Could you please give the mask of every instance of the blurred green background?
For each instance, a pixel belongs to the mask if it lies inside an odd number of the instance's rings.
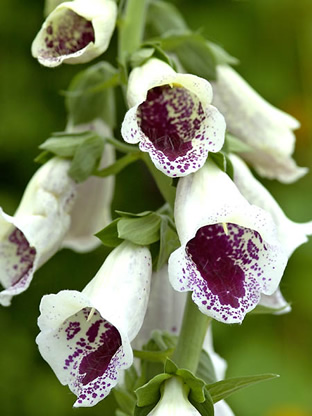
[[[176,0],[192,29],[201,27],[208,38],[220,44],[240,60],[239,72],[271,103],[291,113],[301,121],[302,127],[297,133],[296,159],[299,165],[312,167],[312,53],[312,0],[307,0]],[[312,416],[312,358],[312,258],[311,241],[295,252],[289,262],[281,287],[284,295],[292,305],[292,313],[284,316],[248,316],[241,326],[214,324],[215,348],[228,362],[228,376],[236,376],[272,372],[282,375],[279,379],[252,387],[233,396],[229,401],[237,416]],[[52,131],[64,130],[66,119],[61,91],[65,90],[70,80],[83,66],[64,66],[51,70],[42,67],[30,56],[30,45],[42,22],[43,0],[1,0],[0,18],[1,47],[0,76],[1,105],[0,118],[0,204],[8,214],[13,214],[29,179],[38,166],[32,161],[38,153],[37,147]],[[75,398],[66,387],[61,386],[51,370],[39,355],[34,340],[38,330],[36,324],[39,303],[42,295],[66,288],[81,289],[93,277],[106,255],[106,248],[100,248],[91,254],[78,255],[68,250],[61,251],[37,272],[29,290],[14,299],[11,308],[2,308],[0,312],[0,412],[1,416],[107,415],[102,402],[92,409],[71,409]],[[118,176],[114,209],[138,211],[157,208],[162,201],[143,166],[139,165],[124,172]],[[293,185],[286,186],[273,181],[264,181],[292,220],[306,221],[312,218],[311,173]]]

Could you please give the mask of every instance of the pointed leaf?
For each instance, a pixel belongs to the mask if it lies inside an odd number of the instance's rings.
[[[119,84],[119,74],[117,70],[107,62],[100,62],[79,73],[72,81],[68,89],[65,93],[66,97],[65,101],[69,117],[70,122],[74,125],[86,123],[98,118],[104,120],[111,128],[115,127],[115,101],[113,87]]]
[[[101,170],[93,172],[94,177],[95,176],[102,177],[106,177],[112,175],[116,175],[129,165],[140,159],[142,153],[138,152],[132,152],[134,153],[129,153],[122,157],[117,160],[116,162],[109,166]]]
[[[129,219],[131,218],[121,218],[117,225],[118,237],[125,239],[139,245],[148,245],[153,243],[159,240],[160,217],[157,214],[153,213],[149,215],[141,218]]]
[[[172,355],[174,351],[174,348],[173,348],[162,351],[156,351],[138,350],[134,350],[134,356],[139,359],[151,362],[158,362],[165,363],[166,359]]]
[[[82,182],[88,178],[96,168],[99,163],[101,157],[103,153],[104,146],[104,142],[102,138],[98,136],[94,136],[84,140],[82,144],[76,149],[69,172],[69,176],[70,176],[78,183]]]
[[[216,382],[217,379],[212,361],[208,353],[204,350],[202,350],[200,356],[200,358],[196,374],[197,377],[203,380],[208,384]]]
[[[117,225],[120,218],[118,218],[113,221],[107,226],[99,232],[95,236],[100,239],[104,245],[108,246],[109,247],[116,247],[124,240],[119,238],[118,237]]]
[[[261,375],[251,376],[231,378],[214,383],[206,386],[206,387],[210,394],[212,398],[214,403],[224,399],[236,392],[242,389],[252,385],[260,382],[270,380],[279,377],[279,375],[273,374],[265,374]]]

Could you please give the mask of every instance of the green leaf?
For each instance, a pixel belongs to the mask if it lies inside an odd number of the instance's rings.
[[[123,240],[118,237],[117,225],[120,219],[121,218],[116,218],[118,219],[113,220],[110,224],[96,234],[94,235],[98,238],[99,238],[104,245],[110,247],[117,247]]]
[[[48,151],[44,151],[40,153],[34,160],[36,163],[43,164],[49,161],[54,155]]]
[[[232,56],[219,45],[214,43],[215,42],[207,41],[207,45],[208,45],[211,51],[214,56],[215,60],[218,65],[222,65],[226,64],[233,65],[240,63],[238,59]]]
[[[132,415],[136,404],[136,400],[135,396],[130,394],[130,393],[123,389],[118,388],[117,390],[116,388],[112,390],[116,401],[121,411],[128,415]]]
[[[112,128],[116,126],[115,104],[115,100],[113,87],[117,86],[120,81],[119,71],[107,62],[100,62],[77,74],[70,84],[68,89],[65,93],[66,98],[65,102],[71,124],[75,125],[87,123],[97,118],[101,119]]]
[[[52,153],[58,156],[63,157],[73,157],[78,147],[82,145],[85,140],[93,138],[98,136],[94,132],[88,131],[83,132],[75,134],[76,133],[70,133],[62,132],[52,133],[52,137],[49,138],[39,146],[39,148]]]
[[[145,216],[141,218],[121,218],[117,225],[118,237],[132,242],[139,245],[148,245],[153,243],[159,240],[159,231],[161,219],[158,214],[152,213],[152,214]]]
[[[160,398],[160,387],[163,382],[168,379],[172,377],[170,374],[163,373],[156,376],[146,384],[135,391],[137,398],[137,406],[142,407],[151,405],[158,402]]]
[[[147,216],[153,213],[153,211],[146,211],[139,213],[133,213],[124,211],[116,210],[115,212],[119,214],[121,217],[130,218],[138,218]]]
[[[71,176],[75,181],[79,183],[84,181],[91,175],[98,165],[102,155],[104,147],[104,142],[102,138],[98,136],[94,136],[84,140],[82,144],[76,149],[69,172],[69,176]]]
[[[154,1],[149,4],[147,12],[147,24],[150,25],[156,34],[156,35],[160,35],[171,30],[186,30],[187,26],[182,15],[179,11],[173,4],[162,1]]]
[[[132,152],[134,153],[129,153],[122,157],[117,160],[116,162],[109,166],[101,170],[93,172],[94,177],[95,176],[102,177],[106,177],[112,175],[116,175],[129,165],[141,158],[141,152]]]
[[[234,175],[234,171],[233,166],[231,161],[226,154],[221,151],[221,152],[214,153],[210,152],[209,155],[210,160],[214,160],[212,161],[223,171],[228,174],[231,179],[233,180]]]
[[[164,369],[165,372],[171,374],[176,374],[176,373],[178,369],[177,365],[169,358],[166,361]]]
[[[198,33],[187,32],[172,34],[165,37],[161,38],[161,47],[166,51],[170,51],[175,53],[186,72],[191,73],[203,78],[210,80],[216,79],[216,64],[214,56],[205,38]]]
[[[260,382],[270,380],[279,377],[278,375],[274,374],[265,374],[261,375],[251,376],[231,378],[214,383],[206,386],[206,387],[210,394],[214,403],[224,399],[236,392],[242,389],[250,386]]]
[[[160,235],[160,241],[159,252],[156,264],[156,270],[160,270],[164,264],[168,261],[170,254],[177,249],[180,245],[179,239],[177,233],[171,228],[169,224],[169,220],[168,216],[162,215],[161,214]]]
[[[189,400],[192,405],[197,409],[202,416],[214,416],[214,407],[212,399],[208,391],[205,388],[204,392],[205,398],[204,402],[200,403],[192,399],[192,397],[189,397]]]
[[[200,356],[198,367],[196,372],[196,376],[201,379],[205,381],[206,384],[214,383],[217,380],[213,364],[211,359],[208,353],[204,350],[202,350]]]
[[[136,51],[131,55],[130,59],[130,63],[133,68],[139,66],[143,65],[146,61],[152,57],[155,51],[155,48],[151,47],[144,47]]]

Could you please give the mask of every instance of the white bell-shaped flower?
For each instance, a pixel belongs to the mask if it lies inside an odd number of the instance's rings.
[[[179,291],[192,291],[192,298],[202,312],[220,321],[228,323],[241,323],[246,314],[259,303],[261,293],[272,295],[277,289],[287,262],[287,257],[284,247],[279,243],[276,227],[269,213],[250,203],[245,199],[229,176],[218,168],[212,162],[208,162],[201,170],[179,181],[175,206],[175,219],[181,247],[171,254],[169,261],[169,279],[174,288]]]
[[[200,169],[205,162],[209,151],[218,152],[222,147],[224,142],[225,126],[224,118],[215,107],[211,105],[212,97],[212,88],[208,81],[194,75],[177,73],[167,64],[160,60],[153,58],[142,66],[136,68],[130,73],[127,94],[130,108],[126,114],[122,126],[122,136],[127,143],[139,143],[140,149],[144,152],[148,152],[155,166],[169,177],[180,177],[185,176]]]
[[[130,343],[136,336],[142,325],[148,301],[151,275],[151,255],[147,248],[138,246],[125,241],[111,252],[96,275],[84,289],[80,292],[73,290],[64,290],[55,295],[47,295],[42,298],[40,308],[41,314],[37,322],[41,330],[36,340],[41,354],[51,367],[62,384],[67,385],[77,397],[74,407],[93,406],[109,394],[112,388],[118,383],[123,371],[131,366],[133,362],[133,355]]]
[[[222,113],[226,119],[227,130],[249,146],[250,150],[245,152],[241,152],[241,156],[252,165],[260,175],[272,179],[277,179],[282,182],[289,183],[298,179],[307,172],[307,168],[298,167],[292,156],[295,145],[295,137],[293,130],[300,126],[299,122],[291,116],[275,108],[266,101],[231,67],[226,65],[218,65],[217,70],[217,80],[212,82],[213,90],[213,103]]]
[[[47,17],[32,44],[32,55],[43,65],[49,67],[54,67],[59,65],[63,62],[71,64],[83,63],[88,62],[102,54],[108,47],[115,26],[117,14],[117,4],[112,0],[74,0],[59,4]]]
[[[0,294],[0,304],[6,306],[10,305],[11,298],[27,289],[32,279],[34,272],[51,257],[55,254],[60,247],[64,238],[70,227],[70,213],[76,197],[76,183],[67,175],[70,167],[70,161],[58,158],[53,158],[40,168],[35,174],[27,186],[20,204],[13,217],[5,214],[0,207],[0,281],[4,289]]]

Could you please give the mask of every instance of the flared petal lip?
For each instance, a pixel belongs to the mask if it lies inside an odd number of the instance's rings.
[[[52,11],[43,24],[40,30],[34,40],[31,48],[32,56],[38,59],[41,64],[48,67],[54,67],[58,66],[64,62],[71,64],[86,63],[103,53],[107,49],[113,32],[117,15],[117,7],[115,2],[111,0],[102,1],[94,0],[89,0],[88,5],[95,3],[95,11],[90,8],[86,7],[86,2],[79,0],[66,2],[60,4]],[[45,57],[45,53],[46,49],[41,47],[44,36],[44,32],[53,16],[61,9],[66,9],[70,10],[86,19],[91,21],[94,31],[95,41],[89,43],[83,48],[75,52],[69,54],[61,55],[54,57]]]
[[[57,295],[48,295],[43,297],[40,306],[41,314],[38,319],[38,324],[41,330],[36,339],[40,352],[43,357],[51,366],[53,370],[63,385],[68,385],[77,396],[77,399],[73,407],[87,407],[95,405],[98,401],[102,400],[118,382],[122,371],[129,367],[133,361],[133,355],[129,340],[127,336],[122,329],[115,325],[116,324],[100,313],[101,317],[115,327],[119,333],[121,338],[121,346],[115,354],[117,361],[120,354],[121,364],[113,369],[114,375],[100,376],[105,378],[109,377],[109,384],[104,383],[101,395],[91,395],[93,388],[97,389],[101,388],[96,379],[92,381],[85,386],[79,386],[79,381],[74,382],[72,374],[63,368],[62,358],[56,357],[55,352],[51,345],[47,345],[47,337],[53,336],[67,319],[74,315],[78,312],[87,307],[96,309],[99,312],[95,304],[82,293],[72,290],[60,291]]]

